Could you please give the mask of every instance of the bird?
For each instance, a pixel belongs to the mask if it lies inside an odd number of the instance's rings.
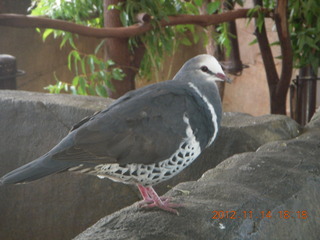
[[[177,209],[180,205],[171,202],[169,198],[159,196],[153,188],[154,185],[174,177],[193,162],[203,150],[212,145],[216,138],[219,130],[222,113],[221,100],[216,82],[221,81],[231,82],[214,56],[206,54],[201,54],[190,59],[182,66],[173,79],[153,84],[128,92],[116,100],[107,108],[90,116],[85,118],[73,126],[68,134],[54,147],[48,152],[39,158],[8,173],[0,179],[0,185],[26,183],[54,174],[67,171],[93,175],[102,178],[108,178],[114,181],[130,184],[137,185],[143,199],[140,203],[140,207],[151,208],[155,207],[178,215]]]

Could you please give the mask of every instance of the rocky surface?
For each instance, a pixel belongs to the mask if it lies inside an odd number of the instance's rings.
[[[55,175],[24,185],[4,186],[0,187],[0,239],[71,239],[101,218],[135,202],[139,200],[139,195],[135,187],[113,182],[108,180],[102,181],[94,177],[67,173]],[[84,117],[104,108],[110,104],[111,100],[94,97],[44,94],[18,91],[0,91],[0,130],[1,134],[0,143],[0,176],[44,154],[66,135],[71,126]],[[226,113],[223,118],[221,130],[215,145],[206,150],[192,165],[176,177],[156,187],[158,193],[163,193],[180,182],[196,180],[200,178],[203,173],[217,165],[216,172],[226,163],[235,164],[238,160],[228,160],[219,165],[223,160],[237,153],[254,151],[264,144],[270,142],[295,138],[301,133],[301,127],[289,118],[284,116],[269,115],[258,117],[236,113]],[[210,220],[211,212],[217,209],[207,202],[214,202],[222,204],[219,195],[231,203],[242,196],[241,191],[227,192],[222,195],[218,192],[213,196],[217,188],[227,191],[223,176],[219,176],[219,181],[215,180],[207,182],[204,177],[197,182],[185,183],[174,188],[169,194],[176,196],[176,200],[185,202],[186,207],[180,210],[181,219],[169,214],[157,211],[153,212],[139,211],[135,205],[109,216],[107,221],[106,228],[110,228],[110,221],[116,225],[111,228],[116,229],[121,236],[127,236],[126,228],[121,225],[128,226],[128,231],[141,233],[130,235],[131,239],[147,239],[151,236],[160,236],[167,225],[164,224],[167,218],[195,225],[200,233],[206,230],[205,225],[199,226],[203,221]],[[80,237],[94,235],[86,239],[94,239],[105,238],[106,229],[96,224],[92,232],[87,231]],[[149,231],[139,228],[132,230],[134,221],[139,225],[145,225],[149,227]],[[178,228],[191,234],[197,234],[187,225]],[[220,226],[218,222],[213,220],[206,223],[216,228]],[[237,167],[227,170],[235,174],[239,174]],[[167,232],[168,236],[181,236],[176,232]],[[218,209],[228,211],[229,204]],[[254,171],[247,170],[249,176],[254,175]],[[245,188],[239,183],[236,188]],[[152,223],[148,217],[156,218]],[[213,190],[204,188],[210,185]],[[186,239],[193,237],[186,234]],[[237,159],[243,155],[235,155]],[[210,176],[210,170],[205,176]],[[159,225],[153,225],[157,220]],[[200,199],[194,198],[196,194]],[[251,206],[247,211],[253,210]],[[153,235],[149,232],[154,231]],[[190,191],[189,195],[185,194]]]
[[[29,184],[0,186],[0,239],[70,239],[107,214],[113,213],[115,209],[124,207],[139,199],[129,186],[123,186],[119,188],[117,184],[110,181],[98,181],[95,177],[65,173],[51,176]],[[85,117],[92,114],[110,104],[111,100],[95,97],[43,94],[39,93],[15,91],[0,91],[0,130],[1,134],[0,143],[0,176],[44,154],[66,135],[73,124]],[[115,194],[111,192],[119,192],[118,198]]]
[[[208,239],[261,240],[276,239],[280,240],[295,239],[318,239],[320,232],[320,209],[319,205],[320,191],[320,113],[318,112],[303,134],[290,140],[274,141],[263,145],[255,152],[251,152],[234,155],[207,172],[197,181],[187,182],[179,184],[166,194],[174,198],[176,202],[184,203],[184,207],[180,209],[180,216],[175,216],[162,211],[148,211],[139,209],[136,204],[103,218],[90,228],[75,238],[75,240],[96,239],[182,239]]]
[[[257,150],[263,144],[277,140],[291,139],[297,136],[301,133],[302,129],[294,120],[282,115],[266,115],[258,117],[254,117],[250,115],[242,113],[224,113],[219,134],[213,146],[205,150],[197,160],[189,167],[182,172],[176,177],[155,187],[161,193],[168,191],[167,185],[172,186],[184,181],[196,180],[200,178],[205,171],[214,167],[225,159],[237,153],[249,152]]]

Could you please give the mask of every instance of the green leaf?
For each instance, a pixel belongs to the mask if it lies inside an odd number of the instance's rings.
[[[72,81],[72,85],[75,86],[77,86],[79,83],[79,76],[75,76]]]
[[[111,4],[107,6],[107,10],[112,10],[116,9],[116,5],[115,4]]]
[[[258,41],[257,38],[254,38],[249,44],[250,46],[255,44],[259,42]]]
[[[77,95],[78,94],[77,90],[75,86],[70,86],[71,93],[74,95]]]
[[[62,40],[60,44],[60,49],[63,47],[68,39],[65,35],[62,39]]]
[[[261,6],[259,5],[257,5],[253,8],[249,9],[248,13],[247,14],[248,18],[247,22],[247,26],[248,26],[252,19],[255,13],[256,14],[261,8]]]
[[[262,28],[264,24],[264,14],[263,14],[260,12],[258,12],[258,15],[257,22],[256,22],[259,32],[263,31],[262,30]]]
[[[212,14],[218,11],[220,7],[220,1],[216,1],[214,2],[210,2],[207,6],[207,12],[208,14]]]
[[[54,93],[55,86],[51,85],[47,85],[49,86],[44,87],[44,89],[49,91],[49,93]]]
[[[196,45],[198,43],[200,39],[200,35],[196,34],[193,34],[193,41]]]
[[[105,87],[102,85],[96,85],[95,89],[98,95],[102,97],[108,97],[108,94]]]
[[[104,82],[108,89],[114,92],[115,90],[115,89],[111,81],[109,80],[111,79],[106,79],[106,81]]]
[[[71,64],[72,60],[72,53],[71,51],[68,55],[68,68],[71,72],[72,68]]]
[[[181,42],[183,45],[190,46],[192,45],[192,42],[186,37],[182,39]]]
[[[106,61],[107,66],[111,66],[115,65],[115,62],[109,59],[109,60]]]
[[[106,40],[105,39],[101,41],[95,49],[94,52],[94,54],[97,54],[102,46],[105,44]]]
[[[68,91],[68,84],[66,83],[64,83],[64,89],[67,93]]]
[[[94,61],[95,56],[94,55],[90,55],[89,57],[88,55],[88,62],[90,69],[90,70],[92,74],[95,70],[95,59]]]
[[[319,46],[318,46],[314,43],[314,39],[308,36],[306,36],[306,42],[310,47],[316,49],[314,50],[319,50]]]
[[[45,41],[48,36],[53,33],[54,30],[52,29],[45,29],[45,30],[42,35],[42,40]]]
[[[79,80],[78,91],[80,95],[87,95],[86,88],[86,79],[83,77],[79,76]]]
[[[93,96],[98,95],[95,89],[95,87],[93,83],[92,83],[87,87],[87,91],[88,95],[92,95]]]
[[[68,41],[69,39],[69,44],[71,45],[73,49],[77,49],[77,48],[74,42],[73,38],[69,38]]]
[[[244,6],[244,0],[236,0],[234,1],[242,7]]]
[[[84,58],[80,60],[82,73],[85,74],[86,74],[85,58]]]
[[[125,75],[122,70],[118,68],[114,68],[112,71],[112,78],[118,80],[123,80],[123,79]]]
[[[196,6],[201,7],[202,5],[202,0],[193,0]]]
[[[271,43],[270,46],[279,46],[280,45],[280,41],[275,41]]]

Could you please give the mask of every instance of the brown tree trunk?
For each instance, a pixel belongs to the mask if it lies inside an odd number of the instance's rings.
[[[107,38],[105,45],[105,58],[106,60],[110,59],[114,61],[118,67],[120,67],[126,75],[123,80],[112,80],[112,83],[116,91],[109,91],[109,96],[112,98],[117,98],[129,91],[135,89],[135,83],[134,79],[140,65],[140,63],[144,53],[144,45],[137,48],[132,52],[130,51],[128,43],[129,38]],[[122,24],[120,20],[120,11],[115,9],[111,10],[107,10],[108,5],[113,4],[117,4],[123,0],[104,0],[104,27],[122,27]]]
[[[273,58],[266,31],[264,24],[262,27],[260,32],[257,28],[254,34],[256,34],[265,68],[268,83],[270,96],[270,106],[272,114],[281,114],[286,115],[286,97],[289,87],[291,78],[292,70],[292,55],[291,44],[288,29],[287,19],[286,15],[287,5],[287,0],[277,0],[277,6],[275,16],[275,21],[279,38],[282,56],[282,65],[281,76],[278,75]],[[255,5],[258,5],[262,6],[262,0],[254,0]]]
[[[278,0],[275,13],[275,22],[279,39],[281,50],[282,60],[281,69],[280,80],[277,85],[275,96],[278,106],[273,106],[276,107],[274,113],[286,115],[286,98],[290,84],[292,75],[293,63],[293,56],[291,43],[287,17],[288,0]]]

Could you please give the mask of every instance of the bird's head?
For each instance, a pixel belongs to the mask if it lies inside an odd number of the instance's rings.
[[[186,80],[187,78],[191,79],[195,76],[198,78],[204,79],[210,81],[225,81],[229,83],[232,81],[225,75],[225,74],[221,66],[214,56],[213,58],[213,56],[207,54],[203,54],[195,57],[187,61],[178,72],[173,79],[174,80],[182,79]]]

